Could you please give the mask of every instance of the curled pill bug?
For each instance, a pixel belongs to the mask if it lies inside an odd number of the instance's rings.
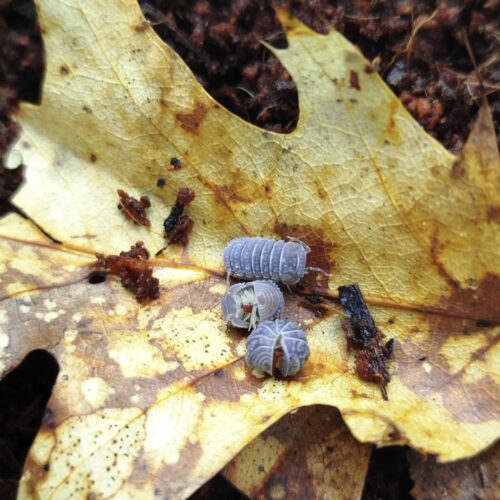
[[[249,330],[255,328],[259,322],[277,318],[281,312],[284,306],[284,298],[282,293],[278,286],[272,281],[257,280],[252,282],[235,284],[229,287],[222,300],[222,308],[224,317],[227,322],[238,328],[245,328]]]
[[[306,261],[310,248],[304,243],[299,240],[293,239],[289,241],[269,239],[258,237],[242,237],[231,240],[224,250],[224,264],[229,276],[233,276],[244,279],[260,279],[271,280],[289,285],[298,283],[308,270],[325,272],[317,268],[306,268]]]
[[[258,369],[271,375],[278,375],[282,377],[286,377],[294,375],[302,368],[310,354],[305,332],[290,320],[277,319],[272,321],[264,321],[250,334],[247,340],[247,351],[245,359],[249,367]]]

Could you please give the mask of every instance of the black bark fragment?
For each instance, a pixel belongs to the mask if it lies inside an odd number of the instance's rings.
[[[357,351],[356,358],[356,372],[361,379],[379,384],[383,399],[388,400],[386,387],[391,378],[386,363],[392,352],[394,339],[390,339],[384,344],[382,339],[384,335],[377,327],[369,311],[360,289],[356,284],[338,287],[341,304],[349,316],[342,325],[347,337],[348,349]]]

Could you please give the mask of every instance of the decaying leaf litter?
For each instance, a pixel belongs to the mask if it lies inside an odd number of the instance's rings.
[[[339,413],[332,407],[313,406],[300,409],[284,417],[257,437],[224,468],[223,475],[249,497],[258,499],[271,498],[360,498],[362,493],[371,450],[371,446],[357,442],[342,422]]]
[[[50,405],[52,417],[41,430],[27,460],[21,491],[151,494],[185,496],[224,465],[241,448],[282,415],[299,406],[320,403],[337,406],[357,439],[379,443],[404,442],[448,460],[475,454],[498,437],[495,370],[497,312],[491,299],[498,284],[497,232],[493,216],[498,205],[498,153],[481,128],[492,127],[486,110],[461,159],[455,158],[422,132],[376,75],[363,72],[367,61],[339,35],[318,36],[294,20],[283,17],[290,47],[276,52],[299,86],[300,118],[296,131],[286,136],[264,132],[241,121],[213,102],[197,84],[180,59],[148,30],[133,29],[143,19],[136,5],[106,6],[107,14],[117,21],[111,31],[93,2],[73,8],[50,0],[39,6],[47,53],[47,73],[42,106],[24,106],[19,117],[24,131],[17,146],[28,166],[27,182],[13,201],[63,245],[55,246],[31,225],[12,215],[1,223],[6,330],[1,360],[6,371],[34,347],[49,348],[62,367]],[[308,368],[291,382],[254,378],[243,369],[243,339],[224,328],[219,302],[224,289],[220,258],[225,243],[237,235],[281,236],[283,230],[313,247],[312,258],[320,259],[326,247],[333,270],[328,290],[313,290],[329,297],[340,284],[359,282],[378,326],[397,339],[390,404],[381,406],[376,387],[359,381],[348,361],[340,316],[333,314],[318,320],[290,296],[287,313],[306,327],[312,351]],[[170,248],[155,260],[155,274],[160,279],[162,301],[141,308],[115,281],[94,288],[83,280],[96,252],[117,253],[142,240],[151,251],[161,248],[163,238],[124,220],[116,208],[116,190],[122,188],[136,197],[147,193],[151,200],[151,227],[160,227],[179,187],[190,185],[198,195],[190,214],[196,222],[187,248]],[[182,169],[166,173],[169,157],[181,157]],[[358,74],[360,91],[347,84],[351,70]],[[95,476],[96,463],[109,467],[109,477]],[[157,190],[156,180],[168,174],[170,183]],[[47,199],[56,200],[46,212],[38,210]],[[91,56],[83,60],[75,55],[82,46]],[[30,320],[30,331],[17,315],[23,312]],[[93,113],[79,113],[84,105]]]

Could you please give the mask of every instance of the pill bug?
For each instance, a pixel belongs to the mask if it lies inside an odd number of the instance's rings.
[[[284,377],[294,375],[302,368],[310,353],[305,333],[293,322],[289,320],[278,319],[271,321],[264,321],[248,336],[247,343],[246,363],[252,368],[257,368],[271,375],[278,374]]]
[[[222,308],[225,321],[231,323],[235,327],[251,329],[255,328],[258,323],[262,321],[274,319],[278,317],[284,306],[284,298],[282,292],[274,282],[270,281],[257,280],[247,283],[240,283],[230,286],[222,300]]]
[[[258,237],[242,237],[231,240],[224,250],[224,264],[229,276],[234,276],[245,279],[269,279],[289,285],[297,283],[303,277],[307,270],[319,270],[315,268],[306,268],[306,258],[311,249],[299,240],[288,241],[269,239]]]

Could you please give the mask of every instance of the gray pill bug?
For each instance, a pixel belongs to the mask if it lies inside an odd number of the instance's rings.
[[[271,375],[279,374],[284,378],[295,374],[302,368],[310,354],[305,332],[290,320],[277,319],[272,321],[264,321],[248,336],[247,343],[246,363],[252,368],[256,368]]]
[[[222,300],[222,308],[224,317],[226,321],[236,327],[245,328],[249,330],[255,328],[258,323],[262,321],[275,319],[279,316],[284,306],[284,298],[282,292],[274,282],[270,281],[257,280],[252,282],[235,284],[229,287]]]
[[[307,245],[299,240],[293,239],[289,241],[269,239],[258,237],[242,237],[231,240],[224,250],[224,264],[229,276],[233,276],[244,279],[269,279],[289,285],[297,283],[308,270],[323,271],[317,268],[306,268],[306,259],[310,249]]]

